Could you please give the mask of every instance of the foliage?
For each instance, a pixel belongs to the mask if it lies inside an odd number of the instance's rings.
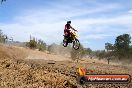
[[[7,35],[3,34],[2,30],[0,30],[0,43],[5,43],[8,38]]]
[[[38,48],[37,47],[37,43],[34,38],[33,40],[30,40],[29,43],[28,41],[26,45],[32,49]]]
[[[99,50],[91,52],[95,55],[93,56],[96,56],[100,59],[105,58],[106,54],[105,50]]]
[[[39,49],[37,50],[42,51],[46,50],[46,43],[44,41],[40,40],[37,41],[37,38],[36,41],[34,37],[33,39],[30,39],[30,41],[26,43],[26,46],[31,48],[32,49]]]
[[[71,57],[73,60],[77,59],[81,59],[85,54],[86,56],[86,51],[83,47],[82,44],[79,49],[80,50],[76,50],[72,48],[71,53]]]
[[[85,55],[90,55],[92,52],[93,51],[89,48],[84,48]]]
[[[41,40],[38,40],[37,47],[39,50],[39,51],[43,51],[46,50],[46,43]]]
[[[105,43],[105,47],[106,51],[105,50],[99,51],[101,50],[95,51],[94,50],[94,55],[98,57],[100,58],[98,59],[107,58],[112,58],[110,59],[114,58],[118,58],[119,60],[124,59],[122,58],[128,59],[132,58],[132,46],[130,46],[131,41],[129,40],[131,40],[131,36],[128,34],[125,34],[117,36],[115,40],[115,44],[107,43],[109,42]]]
[[[115,50],[118,57],[120,59],[124,57],[128,58],[129,56],[130,50],[130,46],[131,40],[130,42],[131,38],[129,34],[124,34],[122,35],[121,35],[116,38],[115,45]]]
[[[105,49],[108,51],[114,51],[114,47],[116,47],[112,44],[107,42],[106,44],[105,42]]]

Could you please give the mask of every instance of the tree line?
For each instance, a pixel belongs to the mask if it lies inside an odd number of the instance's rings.
[[[73,60],[80,59],[86,56],[88,56],[92,58],[94,56],[99,57],[97,58],[101,59],[105,58],[109,60],[109,59],[113,59],[114,57],[114,59],[123,60],[132,60],[132,53],[131,36],[128,34],[123,34],[118,36],[117,36],[115,40],[115,43],[113,44],[107,42],[106,44],[105,42],[105,50],[101,50],[93,51],[89,48],[84,48],[83,45],[81,45],[79,50],[75,50],[71,47],[73,46],[69,46],[66,48],[62,46],[62,42],[60,45],[54,43],[50,45],[47,45],[43,40],[35,38],[30,36],[30,40],[27,42],[26,42],[25,46],[30,48],[33,49],[38,49],[40,51],[48,51],[50,53],[60,54],[64,55],[65,54],[69,54],[70,56]],[[0,32],[0,43],[4,43],[10,40],[8,36],[3,33],[1,29]]]
[[[128,34],[124,34],[117,36],[115,40],[115,43],[113,44],[107,42],[106,44],[105,42],[105,50],[100,51],[96,51],[96,57],[97,55],[100,59],[104,58],[107,58],[108,60],[111,59],[117,59],[121,61],[126,60],[132,61],[132,49],[131,40],[131,36]]]
[[[127,60],[130,62],[132,61],[132,51],[131,38],[130,34],[124,34],[117,36],[115,39],[115,43],[113,44],[106,42],[104,48],[105,46],[105,50],[100,50],[94,51],[89,48],[85,48],[81,45],[80,49],[78,50],[74,50],[72,47],[70,54],[71,52],[71,57],[73,60],[78,59],[80,59],[86,56],[89,56],[89,58],[96,57],[100,59],[104,59],[108,60],[108,65],[109,63],[109,61],[113,59],[114,60],[118,60],[122,61]]]
[[[116,37],[115,42],[114,44],[108,43],[105,44],[105,48],[107,51],[107,52],[111,53],[112,56],[116,57],[120,60],[124,58],[130,59],[131,57],[132,59],[132,45],[130,45],[131,43],[131,36],[128,34],[122,34],[124,35],[120,35]]]

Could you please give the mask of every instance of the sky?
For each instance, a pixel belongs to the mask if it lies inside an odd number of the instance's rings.
[[[68,20],[72,21],[71,25],[76,29],[78,30],[78,37],[82,45],[86,48],[90,48],[94,50],[104,49],[105,43],[109,42],[110,43],[114,44],[115,40],[116,37],[122,34],[127,33],[131,35],[132,37],[132,0],[8,0],[1,5],[0,6],[0,29],[6,34],[10,37],[13,37],[14,40],[24,42],[29,41],[30,35],[31,35],[46,42],[48,44],[56,43],[59,44],[63,41],[63,36],[64,26]]]

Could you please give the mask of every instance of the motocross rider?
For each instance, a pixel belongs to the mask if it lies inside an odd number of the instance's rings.
[[[67,24],[65,25],[64,32],[65,39],[71,37],[71,34],[70,29],[75,30],[73,31],[78,31],[74,29],[71,25],[71,21],[67,21]]]

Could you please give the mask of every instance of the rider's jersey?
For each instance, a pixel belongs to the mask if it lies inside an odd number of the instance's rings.
[[[69,36],[71,32],[70,33],[71,30],[70,29],[77,31],[69,24],[66,24],[64,30],[64,34],[67,33],[68,33]]]
[[[69,33],[66,35],[70,36],[70,29],[72,28],[70,24],[66,24],[64,30],[64,34],[67,33]]]
[[[71,25],[70,24],[66,24],[65,27],[64,31],[65,30],[69,30],[71,28],[72,29]]]

